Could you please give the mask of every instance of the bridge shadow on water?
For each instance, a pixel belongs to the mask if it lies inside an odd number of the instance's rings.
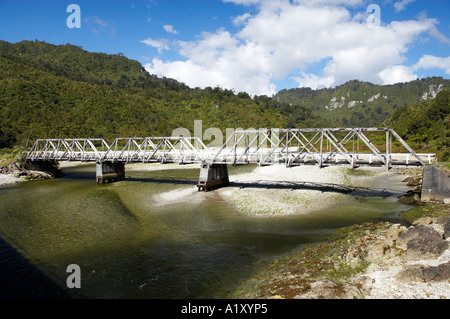
[[[345,194],[364,197],[381,197],[385,198],[390,197],[397,197],[405,194],[405,192],[398,190],[383,188],[373,188],[367,187],[347,186],[338,184],[326,183],[283,181],[275,181],[255,180],[257,181],[245,182],[230,182],[227,187],[243,189],[275,189],[292,191],[290,190],[310,190],[324,192]],[[168,178],[164,179],[160,179],[127,177],[126,180],[133,182],[154,183],[169,184],[186,185],[197,186],[197,180]]]

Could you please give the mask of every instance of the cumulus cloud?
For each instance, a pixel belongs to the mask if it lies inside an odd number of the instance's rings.
[[[443,70],[447,73],[446,74],[450,75],[450,57],[437,57],[430,55],[424,55],[413,67],[414,70],[423,69],[439,69]]]
[[[178,34],[178,31],[174,29],[174,26],[172,25],[164,25],[163,28],[166,32],[173,34]]]
[[[160,53],[164,50],[169,50],[170,48],[164,41],[154,40],[149,37],[145,40],[140,41],[140,42],[155,48],[157,48],[159,53]]]
[[[412,68],[405,66],[400,65],[396,65],[387,68],[379,73],[380,78],[383,80],[383,84],[386,85],[398,83],[403,82],[408,82],[417,79],[417,75],[413,74],[413,72]]]
[[[415,69],[402,66],[410,46],[421,34],[432,31],[438,22],[434,19],[422,18],[417,20],[397,21],[379,26],[369,26],[363,17],[366,12],[361,0],[344,1],[340,0],[222,0],[242,5],[257,5],[257,11],[253,15],[245,14],[234,18],[233,22],[242,28],[234,35],[223,28],[211,33],[204,32],[194,41],[178,41],[179,53],[184,57],[183,61],[164,61],[157,58],[145,66],[150,73],[177,79],[191,86],[218,86],[259,95],[264,94],[271,95],[276,93],[275,81],[290,78],[296,81],[299,86],[309,86],[313,88],[330,87],[344,83],[349,80],[358,79],[375,83],[384,83],[403,82],[415,78]],[[156,43],[150,39],[147,44],[165,49],[162,43]],[[320,71],[308,71],[312,66],[323,65]],[[350,11],[348,5],[356,7],[360,6],[360,12]]]
[[[394,3],[394,7],[397,12],[399,12],[405,10],[406,6],[411,3],[417,1],[415,0],[402,0]]]
[[[245,23],[251,16],[251,14],[247,13],[244,14],[233,18],[233,23],[237,26],[245,24]]]

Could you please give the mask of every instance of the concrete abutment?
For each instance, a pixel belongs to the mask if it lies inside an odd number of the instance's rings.
[[[435,166],[425,166],[423,172],[423,177],[421,197],[421,201],[425,202],[436,201],[443,201],[444,203],[450,201],[450,177],[447,173]]]
[[[49,173],[55,177],[60,177],[64,175],[59,167],[59,163],[57,161],[53,160],[26,160],[24,163],[23,168],[30,171],[37,171]]]
[[[197,185],[199,191],[209,191],[209,190],[229,185],[229,180],[228,169],[226,164],[202,164],[200,169],[199,180]]]

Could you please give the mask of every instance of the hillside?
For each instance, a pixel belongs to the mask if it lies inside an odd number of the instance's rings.
[[[85,82],[102,85],[110,87],[127,88],[133,87],[146,89],[153,88],[162,88],[176,90],[185,90],[189,89],[187,86],[175,80],[166,78],[162,79],[150,75],[139,62],[127,58],[120,54],[109,55],[104,53],[92,53],[84,50],[80,47],[68,44],[59,46],[37,41],[24,41],[13,44],[0,40],[0,56],[4,56],[11,60],[60,76],[76,81]]]
[[[413,148],[422,152],[428,151],[437,153],[440,161],[450,161],[450,90],[444,90],[437,94],[436,98],[419,102],[408,107],[398,109],[390,119],[385,123],[395,129],[397,133],[404,137]]]
[[[280,91],[274,98],[281,103],[288,103],[310,107],[314,115],[319,116],[325,119],[333,122],[334,126],[357,127],[363,127],[378,126],[387,120],[398,110],[421,101],[435,98],[440,91],[450,88],[450,80],[445,79],[438,77],[433,77],[409,82],[383,86],[354,80],[332,89],[327,89],[313,90],[309,88],[299,88]]]
[[[96,137],[109,138],[133,136],[170,136],[173,130],[180,127],[186,128],[193,132],[194,120],[203,119],[203,128],[217,127],[225,131],[226,128],[273,127],[284,127],[287,118],[271,103],[272,99],[257,98],[251,99],[248,94],[240,93],[236,95],[232,91],[219,88],[192,89],[174,80],[152,76],[139,63],[122,56],[87,52],[78,47],[70,45],[58,46],[42,42],[25,41],[14,44],[0,41],[0,148],[10,147],[16,144],[23,145],[38,138],[77,137]]]

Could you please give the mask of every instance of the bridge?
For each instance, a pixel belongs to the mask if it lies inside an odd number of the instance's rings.
[[[284,165],[288,167],[303,165],[313,165],[321,167],[334,166],[344,166],[355,168],[364,166],[375,167],[384,167],[388,170],[394,167],[423,167],[436,162],[435,154],[418,154],[390,127],[384,128],[324,128],[236,130],[222,143],[208,146],[198,137],[175,137],[117,138],[110,145],[103,139],[94,138],[74,139],[37,139],[27,155],[27,162],[43,170],[51,162],[71,161],[96,163],[96,183],[125,179],[125,163],[161,163],[200,164],[199,189],[205,191],[229,184],[227,165]],[[393,145],[404,152],[392,152]]]

